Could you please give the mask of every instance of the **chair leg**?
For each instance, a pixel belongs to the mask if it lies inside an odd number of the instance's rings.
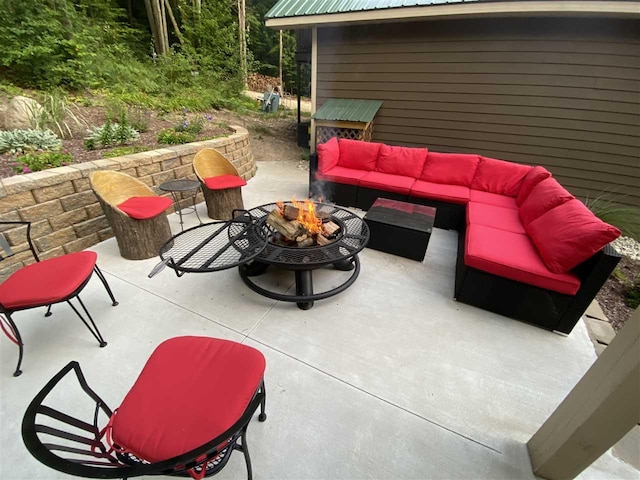
[[[108,294],[112,301],[112,306],[116,306],[120,303],[116,301],[111,289],[104,275],[101,271],[97,265],[94,265],[94,270],[96,274],[103,284]]]
[[[22,372],[20,368],[23,357],[23,343],[19,332],[9,313],[5,313],[6,319],[12,332],[7,332],[5,329],[4,323],[2,323],[2,329],[7,336],[10,340],[18,345],[19,350],[19,354],[16,369],[13,375],[15,377],[20,376]]]
[[[52,310],[52,305],[50,305],[52,304],[48,305],[47,310],[44,316],[47,317],[51,316],[52,315],[51,308]]]
[[[241,438],[242,438],[242,450],[245,458],[247,469],[247,475],[248,480],[252,480],[252,469],[251,462],[249,454],[247,442],[246,438],[247,426],[243,430]]]
[[[96,325],[89,312],[82,301],[79,296],[76,296],[77,299],[84,311],[91,324],[91,327],[89,324],[75,306],[68,299],[67,302],[89,330],[98,341],[100,347],[104,347],[108,344],[101,335],[99,330]]]
[[[261,401],[261,412],[259,415],[258,419],[260,422],[264,422],[266,420],[267,416],[265,412],[266,402],[266,391],[264,381],[264,379],[263,379],[260,386],[260,389],[263,395],[263,397]]]

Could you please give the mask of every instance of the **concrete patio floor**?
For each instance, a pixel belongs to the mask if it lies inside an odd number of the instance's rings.
[[[452,300],[457,233],[436,229],[422,263],[366,249],[361,253],[362,271],[356,284],[340,295],[318,302],[309,312],[259,296],[244,285],[236,269],[210,274],[187,274],[179,278],[168,268],[150,280],[147,276],[158,260],[130,261],[120,258],[114,238],[95,246],[99,263],[121,305],[112,307],[100,282],[94,277],[81,295],[109,345],[102,349],[66,305],[54,306],[52,318],[43,318],[44,308],[14,315],[26,343],[22,377],[12,378],[18,348],[4,338],[0,342],[0,479],[69,478],[42,465],[30,456],[21,441],[20,426],[25,407],[42,387],[69,360],[79,360],[89,383],[113,409],[118,405],[154,348],[166,338],[183,335],[213,336],[239,341],[259,349],[266,356],[267,422],[253,420],[247,432],[255,479],[431,479],[533,479],[525,443],[597,358],[582,321],[568,338]],[[257,175],[244,189],[245,205],[249,207],[275,200],[306,196],[307,173],[291,162],[261,163]],[[584,479],[639,478],[638,471],[607,453],[579,477]],[[237,451],[217,478],[247,478],[243,455]],[[317,291],[333,284],[346,273],[324,269],[313,277]],[[275,278],[283,291],[292,287],[294,275],[285,273]],[[173,231],[179,231],[176,215],[170,215]],[[188,225],[195,224],[195,215],[185,215]],[[203,203],[197,209],[206,218]]]

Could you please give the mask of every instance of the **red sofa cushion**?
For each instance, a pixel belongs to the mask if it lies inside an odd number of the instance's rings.
[[[0,286],[0,304],[7,309],[16,309],[49,304],[64,300],[77,290],[91,275],[97,259],[97,253],[89,251],[82,251],[33,263],[22,268],[11,275]]]
[[[152,462],[168,459],[196,448],[212,440],[232,426],[243,414],[260,384],[265,371],[265,359],[259,351],[251,347],[234,342],[214,338],[198,337],[176,337],[168,340],[159,345],[150,357],[135,383],[112,418],[112,435],[114,442],[140,458]]]
[[[339,157],[339,146],[337,137],[333,137],[326,142],[318,145],[317,144],[318,165],[318,171],[325,172],[338,165]]]
[[[360,179],[359,186],[369,188],[404,194],[408,194],[410,191],[412,186],[416,180],[412,177],[401,176],[377,172],[370,172]]]
[[[218,176],[205,178],[204,181],[206,188],[213,190],[220,190],[234,188],[244,187],[247,183],[243,178],[235,175],[220,175]]]
[[[466,211],[467,225],[474,224],[493,227],[497,229],[509,231],[514,233],[527,234],[518,214],[518,210],[512,208],[508,208],[475,202],[469,202]]]
[[[466,204],[469,200],[470,193],[468,187],[457,185],[448,185],[417,180],[413,185],[411,189],[411,195],[416,197],[425,198],[429,198],[446,202],[461,204]]]
[[[526,230],[539,252],[544,262],[550,271],[557,273],[566,273],[599,251],[610,242],[616,239],[621,233],[619,229],[600,220],[579,200],[573,199],[550,210],[529,224],[525,226]]]
[[[531,192],[521,205],[519,211],[520,217],[525,227],[533,221],[548,211],[575,198],[553,178],[547,178],[534,187]]]
[[[353,169],[337,166],[325,172],[316,172],[316,179],[326,181],[351,185],[357,186],[361,178],[365,176],[369,172],[362,170]]]
[[[405,176],[415,178],[419,177],[423,169],[428,152],[427,148],[412,148],[396,146],[390,146],[382,144],[379,151],[376,167],[377,172]]]
[[[510,197],[502,195],[471,189],[470,192],[470,201],[475,202],[483,203],[502,207],[507,208],[517,209],[515,198]]]
[[[340,152],[338,165],[342,167],[370,171],[375,171],[378,154],[382,144],[376,143],[344,139],[339,139],[339,148]]]
[[[468,266],[493,274],[531,285],[569,295],[575,295],[580,286],[580,280],[576,275],[568,273],[559,274],[551,272],[546,267],[531,240],[525,235],[476,224],[471,224],[466,231],[464,263]]]
[[[421,179],[428,182],[465,186],[470,187],[480,160],[479,155],[469,154],[445,153],[429,152],[422,172]]]
[[[487,192],[504,195],[512,197],[516,197],[519,191],[524,178],[533,167],[485,157],[481,157],[470,188]]]
[[[534,166],[525,177],[523,181],[517,196],[516,197],[516,203],[519,207],[529,195],[534,187],[543,180],[547,178],[551,177],[551,173],[543,167],[539,166]]]
[[[117,206],[121,210],[129,216],[135,219],[142,220],[149,219],[155,217],[163,212],[172,205],[172,200],[169,198],[157,196],[151,196],[147,197],[132,197]]]

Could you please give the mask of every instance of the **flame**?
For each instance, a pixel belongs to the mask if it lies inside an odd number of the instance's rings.
[[[317,234],[322,232],[322,220],[316,216],[315,205],[313,201],[309,199],[305,199],[303,202],[297,201],[294,196],[291,201],[294,207],[298,208],[298,216],[296,220],[301,223],[310,234]]]

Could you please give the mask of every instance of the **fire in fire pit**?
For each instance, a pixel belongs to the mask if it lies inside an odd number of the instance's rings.
[[[286,205],[282,202],[276,202],[277,208],[272,210],[267,219],[267,224],[275,230],[271,242],[284,246],[308,247],[318,245],[327,245],[335,241],[340,231],[340,226],[332,221],[328,215],[318,212],[314,202],[310,200],[298,201],[293,198],[290,204]]]

